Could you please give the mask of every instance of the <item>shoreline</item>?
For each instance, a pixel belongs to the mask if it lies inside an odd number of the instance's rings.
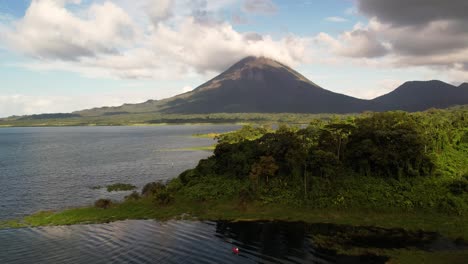
[[[420,230],[439,233],[452,239],[461,238],[468,241],[468,215],[450,215],[438,212],[410,211],[401,213],[397,210],[379,211],[361,208],[349,209],[321,209],[283,204],[277,205],[263,205],[257,202],[246,204],[242,204],[235,200],[220,202],[197,202],[186,200],[175,202],[169,205],[155,205],[150,198],[142,198],[139,200],[118,202],[106,210],[92,206],[85,206],[56,211],[40,211],[20,219],[0,220],[0,229],[15,228],[28,228],[46,226],[60,226],[107,223],[126,220],[151,220],[160,221],[177,220],[246,222],[261,221],[276,221],[314,223],[321,223],[344,224],[354,226],[371,226],[385,228],[400,228],[410,231],[416,231]]]
[[[148,127],[171,126],[217,126],[236,125],[241,126],[246,125],[251,123],[160,123],[156,124],[146,123],[140,124],[124,124],[114,125],[106,124],[100,125],[96,124],[80,125],[36,125],[24,126],[4,125],[0,125],[0,129],[5,128],[55,128],[78,127]]]
[[[358,229],[353,233],[339,233],[339,237],[317,235],[314,239],[317,246],[340,254],[355,256],[373,255],[389,258],[390,263],[415,263],[423,261],[425,263],[462,263],[468,256],[468,216],[445,215],[440,213],[431,212],[411,212],[381,211],[357,209],[353,210],[319,209],[312,209],[302,206],[291,206],[285,205],[267,206],[257,203],[243,204],[236,200],[230,200],[214,202],[195,202],[186,200],[163,206],[156,206],[150,198],[141,198],[140,200],[117,203],[107,209],[102,209],[90,206],[77,208],[56,212],[41,212],[25,217],[21,220],[5,222],[0,221],[0,230],[12,230],[16,229],[55,226],[106,224],[123,221],[137,220],[162,222],[171,221],[226,221],[234,223],[239,222],[278,222],[314,224],[328,224]],[[376,228],[408,235],[410,239],[420,239],[422,234],[438,234],[452,243],[460,243],[461,247],[454,249],[432,250],[414,247],[386,248],[359,246],[350,246],[346,244],[347,240],[372,238],[379,233],[372,233]],[[380,235],[386,237],[385,233]]]

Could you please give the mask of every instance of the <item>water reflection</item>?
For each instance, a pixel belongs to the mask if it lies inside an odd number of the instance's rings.
[[[335,246],[349,249],[388,248],[416,248],[429,251],[440,250],[467,249],[466,242],[455,242],[432,232],[410,232],[399,229],[387,229],[371,227],[354,227],[342,225],[281,222],[216,222],[172,221],[164,222],[134,220],[105,224],[13,229],[0,230],[0,263],[213,263],[370,263],[385,263],[389,258],[370,254],[358,256],[335,255]],[[232,247],[239,247],[240,254],[232,254]]]
[[[358,247],[379,247],[384,248],[419,247],[426,250],[434,250],[433,245],[438,245],[438,250],[459,248],[467,245],[459,245],[434,233],[408,232],[399,229],[359,228],[327,224],[315,224],[276,222],[211,222],[177,221],[162,222],[150,221],[123,221],[107,224],[32,228],[0,230],[0,263],[385,263],[387,258],[370,255],[354,257],[335,254],[333,250],[323,246],[329,243],[337,243],[349,248]],[[232,254],[232,247],[239,247],[240,255]]]

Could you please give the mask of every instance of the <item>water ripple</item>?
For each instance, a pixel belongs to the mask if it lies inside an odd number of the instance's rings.
[[[235,234],[228,235],[218,232],[223,223],[207,222],[175,221],[164,222],[146,221],[129,221],[105,224],[32,228],[0,230],[0,257],[1,263],[139,263],[268,263],[303,263],[304,258],[297,257],[296,255],[310,254],[303,248],[301,252],[281,257],[267,254],[269,250],[261,247],[259,241],[252,241],[253,243],[237,240]],[[234,255],[231,251],[232,247],[240,247],[241,255]]]

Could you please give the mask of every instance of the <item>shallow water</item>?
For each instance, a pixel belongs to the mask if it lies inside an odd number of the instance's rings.
[[[140,188],[148,182],[173,178],[185,170],[194,167],[199,160],[212,154],[207,151],[172,151],[176,149],[211,145],[215,142],[211,139],[195,138],[189,136],[196,133],[223,132],[234,130],[240,126],[226,125],[187,126],[176,125],[170,126],[136,127],[74,127],[42,128],[0,128],[0,220],[16,218],[33,213],[39,210],[54,210],[90,204],[100,198],[120,199],[129,192],[108,193],[105,189],[92,189],[93,186],[104,186],[119,182],[133,184]]]

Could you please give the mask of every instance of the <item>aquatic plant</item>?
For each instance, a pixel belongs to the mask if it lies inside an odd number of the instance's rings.
[[[106,187],[108,192],[119,191],[128,191],[136,189],[136,186],[135,186],[131,184],[120,183],[116,183],[116,184],[109,185]]]

